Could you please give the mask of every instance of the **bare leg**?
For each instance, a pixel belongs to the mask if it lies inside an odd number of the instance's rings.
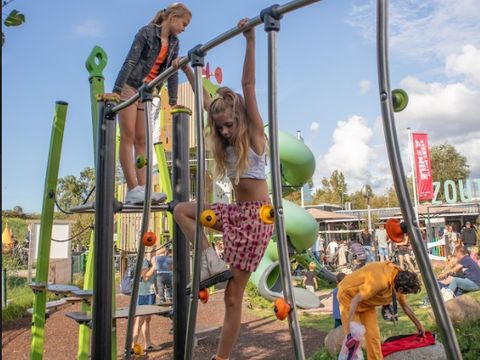
[[[225,316],[217,352],[217,355],[222,358],[228,358],[237,339],[241,322],[243,297],[245,288],[251,274],[252,273],[233,268],[233,278],[228,283],[225,293]]]
[[[132,105],[119,112],[120,137],[119,156],[120,162],[129,191],[138,185],[137,177],[135,171],[133,155],[133,147],[135,136],[135,129],[137,114],[137,105]]]
[[[151,316],[146,316],[145,319],[143,327],[142,327],[145,344],[145,348],[149,348],[148,347],[153,345],[151,339],[150,332],[150,328]]]
[[[138,343],[139,342],[140,328],[142,327],[143,323],[143,317],[136,317],[135,320],[133,334],[133,343],[132,348],[133,346],[133,345]]]
[[[141,155],[145,156],[146,152],[145,135],[145,126],[144,111],[139,109],[136,114],[135,130],[134,147],[135,152],[135,156]],[[138,185],[144,186],[146,181],[146,168],[139,169],[135,167],[136,175],[138,181]]]
[[[405,270],[404,267],[404,255],[399,255],[399,264],[401,269],[404,270]]]
[[[405,260],[407,264],[407,270],[415,271],[415,268],[411,260],[410,255],[406,254],[405,256]]]
[[[195,235],[196,223],[196,202],[184,202],[176,205],[173,212],[175,221],[180,227],[182,231],[188,240],[193,243]],[[205,250],[209,245],[207,240],[204,235],[202,238],[202,250]],[[209,205],[205,204],[205,209],[209,208]]]

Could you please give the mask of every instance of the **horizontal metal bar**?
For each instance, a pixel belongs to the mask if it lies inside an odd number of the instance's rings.
[[[119,210],[114,212],[129,213],[142,213],[143,209],[143,205],[137,205],[125,204],[119,203]],[[89,203],[82,205],[73,207],[68,211],[75,213],[95,213],[95,203]],[[151,208],[152,212],[170,211],[170,204],[159,204],[157,205],[152,205]]]
[[[228,30],[207,42],[200,47],[199,51],[205,53],[232,38],[251,28],[255,27],[263,23],[259,15],[251,19],[241,28],[237,26]],[[312,4],[322,0],[295,0],[278,7],[276,11],[282,15]],[[145,85],[151,89],[160,83],[166,80],[178,71],[171,66],[160,74],[149,83]],[[112,111],[116,113],[121,110],[131,105],[140,98],[139,91],[130,98],[112,108]],[[185,57],[180,60],[178,68],[180,69],[189,62],[189,58]]]

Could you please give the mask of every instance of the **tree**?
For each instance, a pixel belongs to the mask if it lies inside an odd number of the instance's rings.
[[[442,184],[447,180],[453,180],[458,185],[458,180],[467,178],[470,174],[469,166],[467,163],[467,158],[459,153],[453,145],[446,143],[430,147],[432,174],[434,181],[438,181]],[[445,200],[443,186],[440,186],[439,198],[443,201]],[[459,191],[458,186],[456,184],[457,192]]]
[[[325,176],[322,180],[322,188],[318,189],[314,195],[312,203],[327,203],[338,204],[342,206],[346,199],[347,184],[346,184],[344,176],[342,172],[335,169],[331,174],[328,180]]]
[[[78,178],[73,175],[68,175],[58,180],[56,198],[58,203],[63,209],[68,210],[69,208],[83,204],[87,199],[95,184],[95,174],[94,169],[90,167],[86,167],[80,174]],[[66,216],[62,214],[57,214],[56,218],[67,218],[75,221],[72,227],[72,234],[77,234],[94,222],[94,215],[90,214],[77,214]],[[73,244],[78,244],[87,245],[89,242],[89,232],[87,231],[80,236],[72,241]],[[94,201],[94,194],[92,193],[87,201],[91,202]]]
[[[12,9],[9,14],[2,18],[3,22],[3,24],[7,27],[11,27],[18,26],[22,25],[25,21],[25,15],[15,9]],[[2,14],[3,12],[3,8],[15,0],[4,0],[2,3]],[[5,35],[2,28],[2,47],[5,42]]]

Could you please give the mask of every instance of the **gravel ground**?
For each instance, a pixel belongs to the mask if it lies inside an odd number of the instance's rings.
[[[294,359],[293,348],[291,344],[287,322],[278,321],[275,317],[260,318],[244,306],[240,335],[231,357],[232,360],[249,359]],[[51,315],[47,321],[45,331],[45,360],[56,360],[75,359],[77,350],[78,332],[78,326],[72,319],[65,317],[66,312],[79,311],[81,304],[66,305]],[[224,305],[222,292],[211,295],[208,304],[199,304],[198,310],[197,325],[198,330],[213,329],[202,333],[199,337],[198,344],[194,351],[194,359],[209,360],[211,355],[215,353],[223,320]],[[2,327],[2,357],[6,360],[13,360],[28,359],[31,340],[31,317],[27,316],[7,327]],[[173,359],[172,336],[169,332],[172,324],[168,318],[153,316],[151,325],[153,343],[160,345],[157,351],[147,352],[147,359]],[[323,344],[323,340],[326,334],[314,329],[303,328],[302,333],[305,352],[307,357],[313,354]],[[118,320],[118,353],[121,354],[125,336],[126,320]],[[117,306],[128,306],[129,297],[122,295],[117,295]]]

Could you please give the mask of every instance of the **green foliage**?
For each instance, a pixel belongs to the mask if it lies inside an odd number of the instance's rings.
[[[10,12],[3,20],[3,24],[7,27],[14,27],[22,25],[25,21],[25,15],[15,9],[14,9],[10,11]],[[6,0],[2,2],[2,9],[9,4],[14,0]],[[4,45],[5,41],[5,35],[2,29],[2,46]]]
[[[334,357],[329,354],[325,347],[322,347],[321,350],[320,350],[312,355],[308,360],[336,360],[337,358],[338,357]]]
[[[343,205],[346,199],[347,184],[346,184],[344,176],[342,172],[338,170],[334,170],[328,180],[325,176],[322,180],[322,188],[317,190],[313,197],[313,203],[326,203]]]
[[[7,325],[25,316],[27,309],[33,307],[33,293],[27,283],[27,278],[9,275],[7,271],[7,298],[9,302],[6,308],[2,310],[2,325]],[[51,293],[47,293],[47,302],[61,298],[57,296]]]
[[[446,143],[430,147],[432,174],[434,181],[439,181],[443,184],[447,180],[453,180],[456,184],[457,192],[459,192],[457,180],[467,178],[470,174],[469,166],[467,163],[467,158],[459,153],[453,145]],[[443,186],[441,186],[439,196],[442,201],[445,201]]]
[[[62,208],[66,210],[72,207],[80,205],[84,203],[88,195],[95,185],[95,170],[91,167],[86,167],[80,174],[78,178],[73,175],[68,175],[58,180],[56,198],[57,196],[57,201]],[[80,214],[68,215],[56,213],[56,219],[67,219],[75,221],[72,227],[72,234],[77,234],[79,233],[94,222],[94,214]],[[80,244],[86,246],[88,245],[90,237],[90,232],[86,231],[76,239],[72,240],[72,245]],[[87,201],[92,202],[95,198],[94,192]]]
[[[455,329],[456,331],[457,337],[461,351],[464,360],[474,360],[478,359],[480,352],[480,342],[477,340],[480,339],[480,324],[477,320],[477,322],[473,322],[467,323]]]
[[[256,286],[250,282],[248,282],[246,287],[246,291],[245,291],[247,296],[246,300],[248,308],[254,310],[264,310],[268,309],[272,310],[272,316],[273,314],[273,304],[269,301],[264,298],[260,295]]]

